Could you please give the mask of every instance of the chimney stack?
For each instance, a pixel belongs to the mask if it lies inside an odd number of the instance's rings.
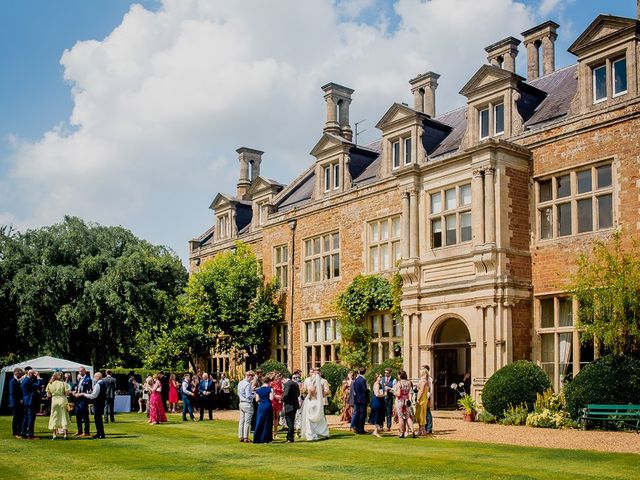
[[[248,191],[252,184],[260,174],[260,167],[263,151],[261,151],[245,147],[239,147],[236,151],[239,155],[240,170],[239,179],[237,185],[237,197],[240,199],[246,199]],[[249,176],[249,165],[251,168],[251,176]]]
[[[520,40],[510,36],[491,45],[485,48],[489,64],[509,71],[515,74],[516,66],[515,60],[518,53],[518,47],[521,43]]]
[[[327,106],[327,118],[323,130],[324,133],[328,133],[343,137],[351,142],[353,135],[349,122],[349,108],[351,101],[351,96],[354,92],[354,90],[332,82],[321,87],[324,92],[324,96]]]
[[[542,75],[546,75],[552,73],[555,69],[555,50],[554,43],[557,37],[556,31],[560,26],[556,23],[550,20],[521,33],[525,40],[523,42],[527,50],[527,77],[529,81],[540,77],[540,48],[542,48]]]
[[[435,117],[435,93],[437,88],[440,75],[431,71],[417,76],[409,81],[414,99],[414,110],[427,114],[431,118]]]

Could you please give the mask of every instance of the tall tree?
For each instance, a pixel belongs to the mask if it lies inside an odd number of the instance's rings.
[[[239,355],[247,355],[250,362],[258,362],[265,357],[272,324],[283,319],[282,310],[277,301],[277,282],[264,284],[256,257],[247,245],[239,242],[234,251],[223,252],[202,264],[199,270],[191,276],[179,303],[179,317],[173,328],[167,329],[162,337],[158,339],[155,350],[149,353],[148,360],[149,365],[157,365],[165,359],[174,365],[183,359],[193,364],[197,356],[211,350]]]
[[[578,327],[584,330],[583,339],[595,339],[607,350],[615,354],[631,354],[640,355],[640,250],[636,241],[629,240],[625,247],[622,235],[617,231],[609,242],[596,241],[590,254],[579,255],[577,273],[573,276],[570,290],[578,301]]]
[[[20,342],[20,356],[49,353],[102,367],[109,363],[139,363],[145,346],[139,344],[140,336],[150,332],[160,332],[176,315],[176,298],[181,293],[187,277],[185,269],[176,255],[164,247],[153,245],[136,237],[129,231],[121,227],[107,227],[86,223],[76,217],[66,217],[61,224],[0,237],[0,273],[8,285],[0,293],[1,298],[16,305],[10,322]]]

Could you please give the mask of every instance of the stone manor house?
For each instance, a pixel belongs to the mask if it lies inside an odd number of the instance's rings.
[[[436,408],[452,408],[456,399],[449,385],[470,374],[470,390],[477,396],[489,376],[507,363],[528,358],[542,366],[557,389],[566,375],[574,375],[597,355],[592,344],[581,344],[574,323],[576,306],[565,290],[578,253],[618,229],[638,239],[640,227],[640,21],[600,14],[570,46],[577,63],[556,71],[554,45],[558,25],[551,20],[521,33],[527,57],[527,79],[514,72],[520,40],[510,36],[485,48],[488,61],[460,88],[467,106],[438,116],[435,111],[439,74],[429,71],[409,80],[414,104],[393,103],[377,124],[381,139],[365,146],[354,144],[348,112],[354,90],[331,82],[322,87],[327,113],[322,134],[310,153],[316,160],[287,186],[260,175],[263,151],[239,147],[239,178],[235,194],[218,193],[210,206],[215,213],[215,225],[190,242],[190,269],[195,272],[203,260],[232,247],[238,239],[251,245],[260,260],[265,278],[279,277],[286,306],[283,321],[273,329],[271,357],[301,370],[339,359],[340,335],[332,302],[358,274],[390,274],[399,271],[404,281],[401,322],[395,322],[388,312],[371,312],[367,322],[372,334],[371,359],[373,365],[400,354],[410,377],[417,378],[420,365],[430,364],[434,378]],[[214,371],[228,368],[228,358],[209,356],[205,367]]]

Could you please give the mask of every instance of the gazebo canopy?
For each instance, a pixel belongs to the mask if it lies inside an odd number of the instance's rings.
[[[56,371],[69,372],[76,372],[80,367],[84,367],[93,377],[93,369],[90,365],[85,365],[65,359],[61,359],[49,356],[43,356],[38,358],[32,359],[2,368],[0,379],[0,406],[2,402],[6,376],[7,373],[12,374],[15,368],[23,368],[27,366],[31,367],[39,372],[44,372],[48,373]]]

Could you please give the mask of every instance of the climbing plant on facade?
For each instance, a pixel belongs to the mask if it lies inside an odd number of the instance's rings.
[[[390,280],[381,275],[359,276],[355,277],[353,281],[337,299],[337,309],[339,313],[341,340],[341,361],[351,368],[368,365],[370,361],[369,351],[371,340],[371,334],[365,322],[366,317],[370,312],[381,311],[390,311],[394,317],[400,316],[400,305],[402,282],[400,275],[396,274]]]

